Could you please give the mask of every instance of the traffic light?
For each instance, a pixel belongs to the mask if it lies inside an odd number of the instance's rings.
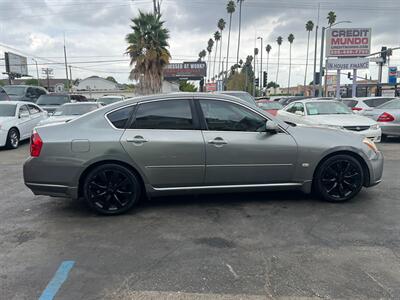
[[[266,71],[264,71],[263,74],[263,87],[265,88],[267,87],[268,75]]]
[[[351,80],[351,72],[348,72],[347,76],[349,80],[350,78]]]
[[[259,78],[255,78],[255,85],[258,86],[259,86]]]
[[[387,47],[385,46],[384,45],[381,49],[381,56],[383,60],[383,64],[385,64],[387,60]]]
[[[314,81],[316,85],[319,85],[320,81],[320,73],[318,72],[317,71],[314,75]]]

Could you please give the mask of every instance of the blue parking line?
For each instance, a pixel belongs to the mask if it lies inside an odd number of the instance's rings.
[[[39,299],[40,300],[50,300],[54,299],[55,296],[62,285],[68,277],[68,275],[75,263],[74,261],[63,261],[60,266],[51,280],[48,284],[46,288],[41,295]]]

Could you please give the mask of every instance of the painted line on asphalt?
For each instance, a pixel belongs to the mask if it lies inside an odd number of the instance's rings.
[[[54,299],[55,296],[62,285],[66,280],[70,271],[76,262],[72,261],[63,261],[59,267],[55,274],[51,280],[48,284],[46,288],[41,295],[39,299],[40,300],[50,300]]]

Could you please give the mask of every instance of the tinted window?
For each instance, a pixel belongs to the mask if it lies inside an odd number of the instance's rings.
[[[130,128],[141,129],[158,129],[181,130],[190,130],[194,129],[190,103],[188,100],[169,100],[165,101],[158,101],[139,105],[134,123]]]
[[[393,100],[384,104],[377,108],[382,109],[400,109],[400,100],[396,99],[397,100]]]
[[[25,87],[17,86],[5,86],[4,89],[10,97],[11,96],[24,96],[25,92]]]
[[[39,108],[33,105],[30,104],[28,105],[29,111],[31,115],[36,114],[41,112]]]
[[[48,93],[44,90],[42,89],[40,89],[38,88],[37,91],[38,96],[43,95]]]
[[[107,117],[109,120],[116,128],[123,129],[125,128],[128,121],[135,107],[136,106],[131,106],[120,109],[108,114]]]
[[[0,117],[11,117],[15,116],[16,109],[16,105],[8,104],[4,104],[0,105]]]
[[[4,89],[0,88],[0,100],[9,100],[9,99]]]
[[[294,103],[292,106],[288,107],[289,108],[285,111],[292,113],[296,113],[294,112],[299,111],[304,113],[304,107],[302,103]]]
[[[236,97],[246,102],[251,104],[255,104],[255,100],[254,99],[250,94],[246,93],[225,93],[228,95]]]
[[[39,96],[36,89],[34,88],[29,87],[29,88],[27,89],[26,96],[30,97],[28,96],[33,96],[37,97]]]
[[[69,102],[69,98],[68,96],[60,95],[49,95],[45,94],[40,96],[37,102],[38,105],[61,105]]]
[[[342,102],[346,105],[351,108],[353,108],[357,105],[358,101],[356,100],[342,100]]]
[[[251,131],[249,132],[263,131],[265,127],[265,119],[260,116],[241,106],[231,103],[219,101],[207,100],[201,100],[200,104],[207,124],[208,130],[219,131]]]
[[[373,105],[375,105],[372,107],[376,107],[381,105],[385,103],[391,101],[389,100],[393,100],[393,98],[378,98],[374,99]]]

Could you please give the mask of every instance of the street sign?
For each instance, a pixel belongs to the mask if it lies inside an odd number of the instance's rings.
[[[388,70],[388,82],[389,84],[393,84],[393,85],[397,83],[397,67],[389,67]]]
[[[370,62],[383,63],[384,61],[385,60],[381,57],[373,57],[369,59]]]
[[[327,30],[326,43],[326,57],[361,57],[366,56],[370,54],[371,42],[371,28],[331,28]]]
[[[345,70],[364,69],[368,69],[369,67],[369,59],[367,58],[343,58],[333,59],[329,58],[328,60],[327,58],[327,66],[326,66],[328,70]]]
[[[206,83],[206,92],[215,92],[217,89],[217,83]]]
[[[169,64],[164,68],[163,73],[164,79],[172,81],[181,80],[200,80],[207,75],[207,66],[205,62],[185,62],[183,63],[173,63]]]

